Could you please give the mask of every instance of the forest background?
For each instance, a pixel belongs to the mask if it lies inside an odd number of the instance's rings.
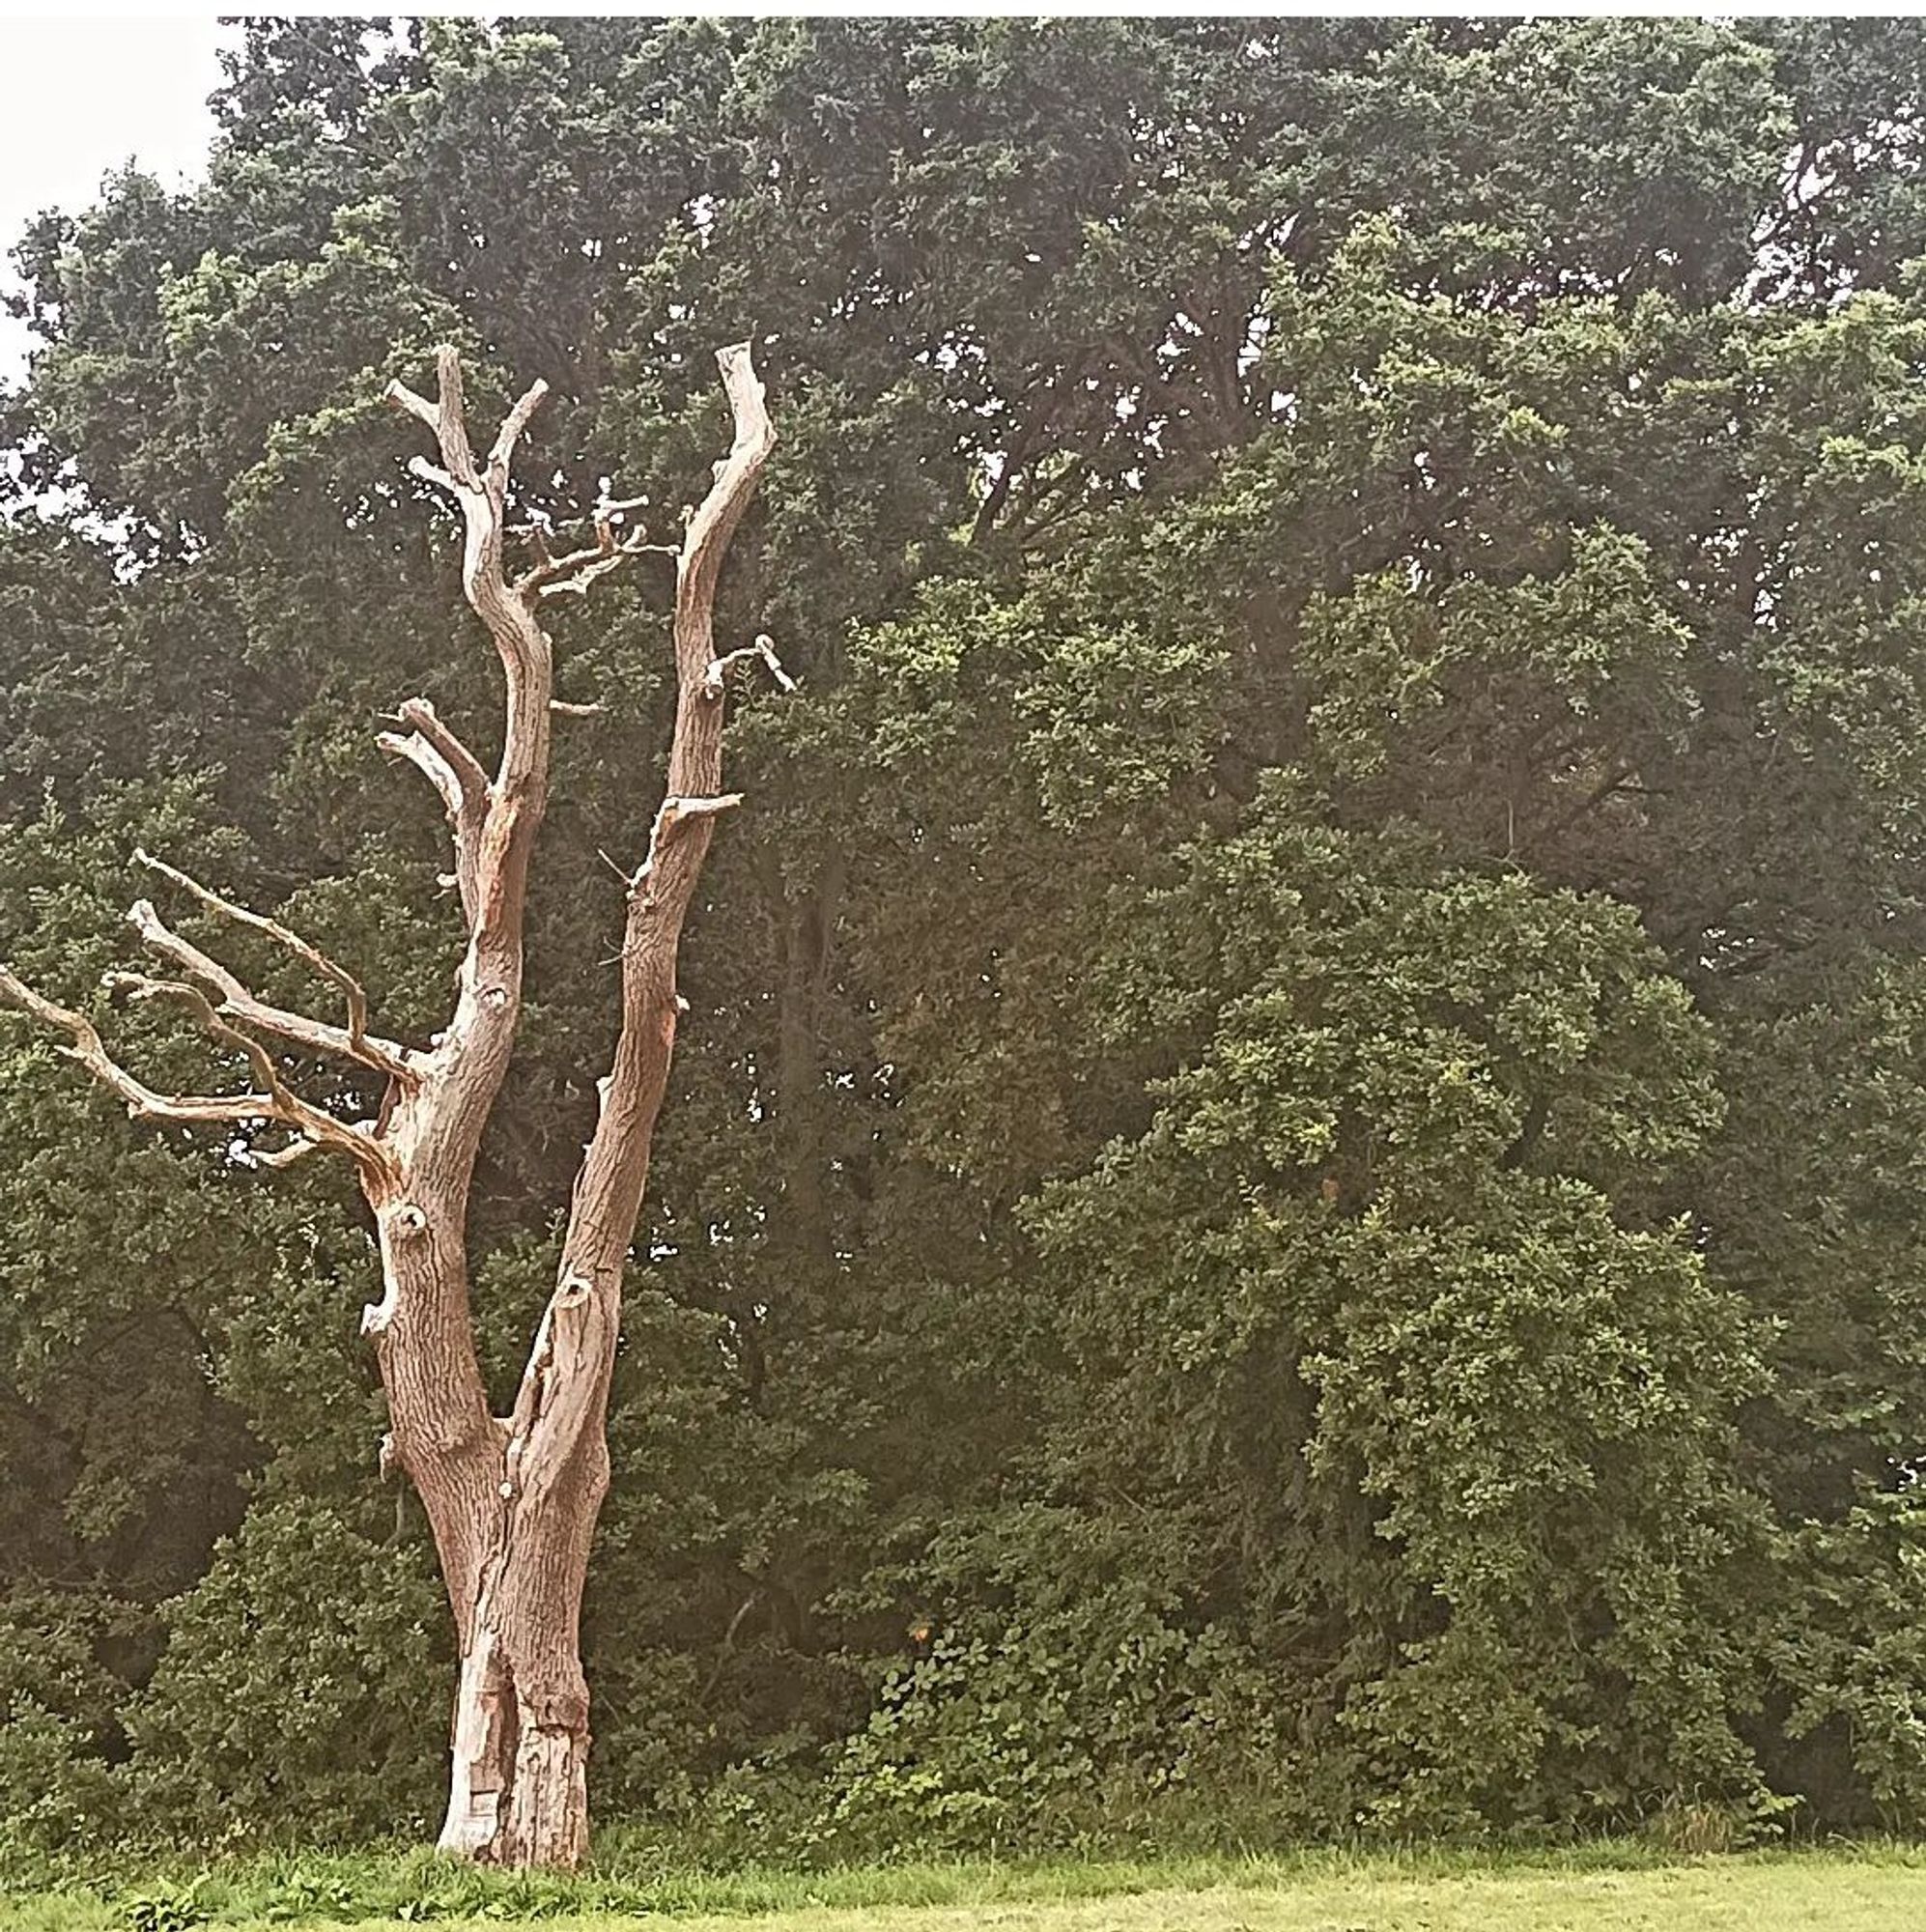
[[[411,691],[464,721],[491,711],[445,518],[406,474],[381,391],[449,340],[506,386],[547,378],[520,508],[562,522],[609,491],[685,502],[718,444],[711,350],[751,337],[784,440],[736,554],[723,618],[772,632],[801,690],[741,704],[730,754],[749,803],[718,841],[684,959],[685,1020],[629,1304],[587,1621],[598,1809],[809,1853],[1074,1843],[1202,1819],[1286,1835],[1619,1828],[1672,1810],[1915,1830],[1926,1816],[1926,37],[1914,21],[251,21],[231,63],[206,184],[176,195],[132,172],[23,240],[32,372],[0,405],[12,497],[0,540],[0,936],[21,976],[77,1002],[117,963],[141,844],[287,916],[354,968],[403,1037],[438,1023],[457,932],[434,814],[367,750],[370,726]],[[21,1843],[363,1836],[423,1830],[439,1804],[452,1653],[418,1505],[377,1473],[382,1404],[356,1323],[377,1269],[345,1178],[249,1173],[244,1147],[133,1125],[13,1024],[0,1060],[0,1814]],[[475,1189],[479,1299],[498,1396],[513,1388],[605,1057],[622,886],[608,865],[654,810],[671,690],[666,585],[643,566],[556,623],[562,695],[604,707],[564,733],[530,929],[531,1006]],[[204,1049],[156,1021],[116,1018],[148,1065],[190,1085]]]

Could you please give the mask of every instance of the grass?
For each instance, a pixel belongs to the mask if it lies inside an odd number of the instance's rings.
[[[679,1932],[1898,1932],[1926,1925],[1926,1850],[1893,1844],[1668,1861],[1646,1847],[1619,1844],[1535,1857],[1438,1852],[1372,1856],[1321,1853],[1232,1860],[1033,1864],[970,1861],[852,1867],[814,1872],[586,1874],[572,1880],[479,1874],[424,1857],[257,1859],[212,1868],[194,1881],[101,1878],[0,1897],[0,1923],[14,1932],[185,1932],[188,1925],[376,1927],[428,1918],[442,1926],[489,1926],[524,1917],[576,1932],[635,1932],[640,1916],[662,1916]]]

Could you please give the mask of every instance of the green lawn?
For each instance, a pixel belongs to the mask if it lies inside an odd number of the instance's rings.
[[[386,1896],[428,1898],[434,1924],[485,1926],[537,1912],[542,1925],[582,1932],[635,1932],[641,1917],[660,1917],[677,1932],[1926,1932],[1926,1858],[1915,1850],[1864,1850],[1615,1865],[1583,1857],[1550,1861],[1313,1858],[1184,1866],[904,1867],[743,1879],[671,1879],[578,1909],[558,1883],[493,1882],[481,1890],[448,1890],[444,1868],[411,1862],[418,1880]],[[330,1875],[353,1867],[318,1864],[277,1877],[217,1874],[201,1887],[194,1911],[219,1926],[388,1926],[398,1922],[384,1897],[373,1912]],[[181,1886],[0,1896],[0,1924],[25,1932],[113,1932],[135,1922],[128,1908],[136,1898],[179,1895]]]
[[[963,1932],[995,1927],[1050,1932],[1860,1932],[1926,1931],[1926,1868],[1785,1862],[1616,1873],[1516,1873],[1481,1876],[1305,1878],[1082,1899],[928,1908],[815,1908],[754,1922],[788,1932]],[[741,1930],[743,1919],[709,1916],[678,1921],[678,1932]],[[583,1932],[608,1932],[628,1921],[603,1917],[573,1921]]]

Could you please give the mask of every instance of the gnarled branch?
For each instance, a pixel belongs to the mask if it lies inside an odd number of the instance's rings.
[[[674,640],[679,696],[666,798],[655,818],[646,858],[630,882],[622,958],[623,1021],[610,1071],[601,1086],[603,1106],[578,1179],[564,1248],[563,1278],[597,1284],[618,1282],[646,1182],[653,1128],[666,1084],[680,1003],[673,980],[679,938],[718,815],[738,804],[740,795],[722,791],[722,708],[708,696],[712,677],[719,678],[713,645],[714,599],[724,555],[775,443],[762,384],[754,373],[749,343],[721,350],[717,359],[732,414],[733,441],[702,501],[688,520],[678,559]]]
[[[411,1080],[414,1072],[402,1046],[369,1034],[367,996],[357,980],[309,942],[279,923],[231,901],[178,868],[137,847],[135,860],[186,893],[208,910],[272,940],[340,990],[348,1009],[345,1031],[260,1002],[234,974],[169,929],[147,900],[136,901],[127,918],[146,943],[171,962],[218,992],[225,1009],[242,1023],[323,1054],[351,1059],[397,1079]]]
[[[645,527],[639,526],[626,537],[617,538],[613,516],[641,506],[643,498],[599,504],[593,518],[596,544],[555,557],[539,531],[534,532],[538,562],[515,581],[515,592],[528,600],[566,594],[585,595],[593,581],[616,568],[630,556],[646,554],[679,556],[677,546],[647,543]]]
[[[436,436],[442,463],[432,478],[454,491],[465,521],[463,581],[466,597],[487,630],[503,665],[508,696],[502,757],[479,839],[470,922],[476,931],[488,925],[498,940],[512,924],[518,948],[522,883],[541,803],[526,809],[525,794],[546,784],[552,656],[550,645],[524,600],[512,594],[501,570],[509,461],[520,436],[548,391],[545,383],[534,383],[510,411],[483,467],[478,466],[468,440],[460,357],[451,346],[437,351],[438,401],[432,404],[398,382],[388,385],[387,398],[426,424]],[[464,764],[425,718],[403,719],[437,750],[459,778],[466,778]],[[436,468],[417,457],[411,466],[419,473]]]
[[[287,1169],[317,1150],[321,1142],[298,1136],[277,1150],[249,1149],[246,1157],[249,1164],[278,1171]]]
[[[242,1048],[266,1091],[225,1095],[164,1094],[147,1086],[112,1058],[92,1020],[35,992],[5,966],[0,964],[0,1004],[15,1008],[50,1030],[67,1034],[70,1042],[57,1049],[82,1065],[102,1086],[122,1100],[134,1118],[184,1124],[243,1124],[269,1119],[290,1126],[305,1138],[345,1151],[364,1169],[385,1176],[391,1163],[380,1144],[293,1094],[275,1073],[265,1050],[220,1019],[204,994],[185,984],[151,980],[137,975],[119,976],[145,996],[182,998],[216,1037]]]
[[[441,799],[450,824],[456,869],[454,876],[467,923],[472,926],[477,911],[480,845],[492,798],[486,772],[459,737],[445,724],[426,698],[411,698],[401,706],[396,720],[411,727],[406,735],[390,732],[378,733],[377,743],[385,753],[407,758],[426,775]]]
[[[113,971],[104,976],[102,983],[112,991],[127,993],[132,1000],[170,999],[186,1006],[203,1029],[215,1038],[240,1050],[247,1059],[254,1075],[265,1093],[277,1101],[290,1096],[271,1057],[260,1042],[223,1020],[202,989],[184,981],[162,980],[132,972]]]

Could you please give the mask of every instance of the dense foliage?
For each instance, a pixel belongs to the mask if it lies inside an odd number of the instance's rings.
[[[719,842],[682,976],[690,1001],[617,1381],[612,1492],[589,1588],[599,1805],[831,1848],[1049,1839],[1190,1804],[1304,1832],[1619,1826],[1680,1807],[1926,1824],[1926,35],[1914,22],[450,21],[248,23],[204,185],[174,198],[131,173],[21,244],[39,352],[3,412],[14,491],[0,539],[0,933],[23,975],[93,998],[145,842],[303,925],[365,977],[391,1030],[432,1025],[452,961],[437,812],[371,749],[379,715],[414,691],[483,728],[492,668],[459,611],[447,522],[407,476],[379,392],[448,338],[506,386],[546,376],[557,404],[533,431],[527,515],[579,518],[610,480],[674,514],[716,442],[707,351],[751,331],[785,437],[730,590],[778,639],[802,692],[744,702],[731,732],[750,805]],[[249,1174],[227,1146],[132,1128],[21,1027],[0,1042],[1,1801],[22,1833],[344,1835],[403,1828],[435,1802],[447,1646],[417,1510],[377,1477],[380,1403],[354,1326],[375,1264],[341,1176]],[[562,692],[605,710],[565,727],[530,928],[534,1006],[479,1178],[475,1234],[490,1373],[512,1386],[610,1033],[621,885],[600,855],[638,849],[666,745],[667,586],[649,565],[558,624]],[[110,1022],[158,1074],[207,1071],[195,1042],[127,1014]]]

